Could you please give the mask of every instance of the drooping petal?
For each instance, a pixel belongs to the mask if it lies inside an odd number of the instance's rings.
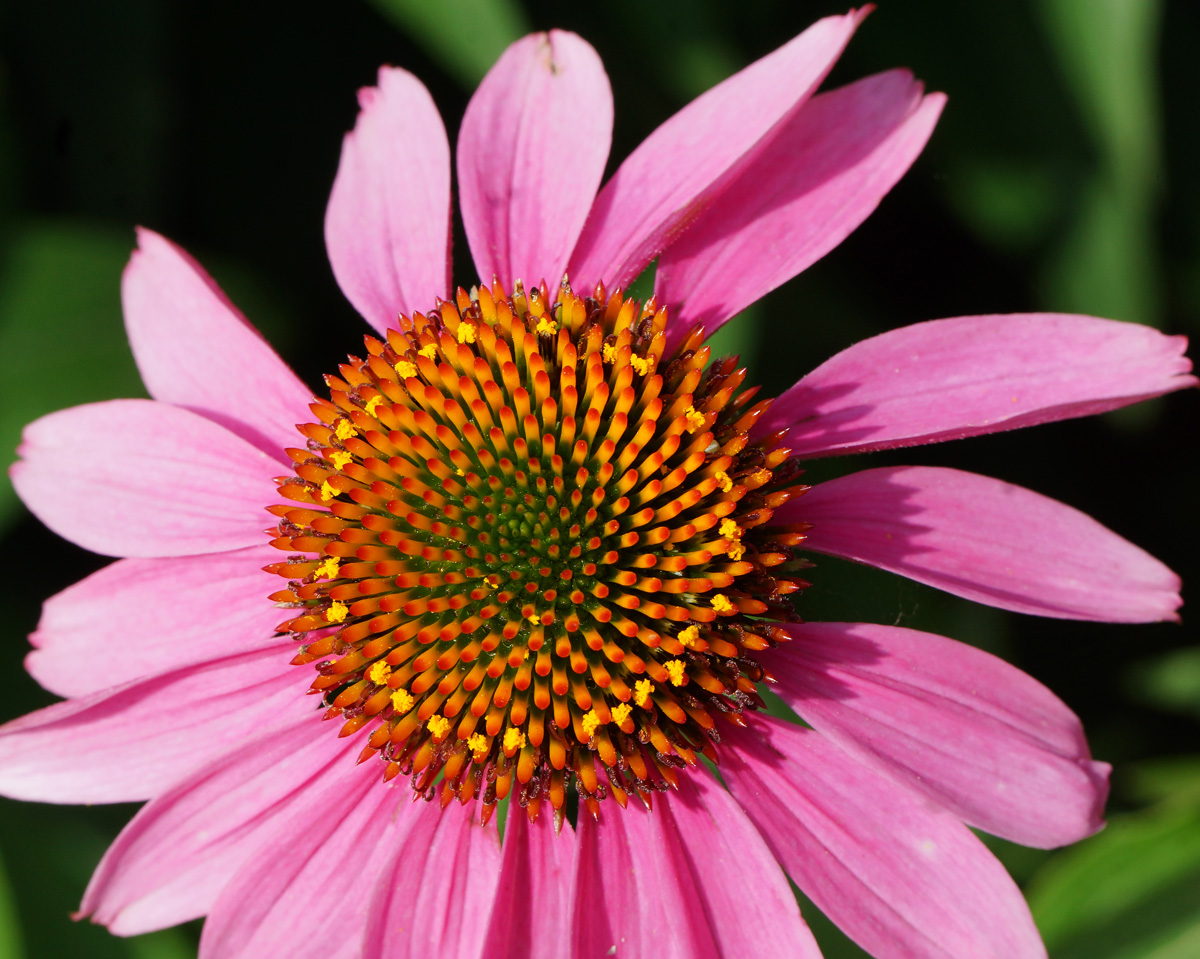
[[[236,871],[277,839],[292,843],[296,837],[289,816],[298,809],[308,815],[319,806],[332,780],[343,783],[362,744],[355,738],[337,738],[334,729],[308,714],[291,727],[248,738],[244,746],[219,755],[144,806],[110,846],[87,887],[80,911],[120,935],[135,935],[181,923],[207,914]]]
[[[368,322],[380,332],[396,325],[397,314],[432,308],[436,298],[450,295],[450,153],[444,126],[428,91],[414,76],[400,68],[380,68],[377,86],[359,91],[360,112],[354,130],[344,138],[341,158],[326,213],[325,236],[331,265],[342,291]]]
[[[189,254],[158,234],[144,228],[138,230],[138,245],[122,277],[122,303],[130,345],[146,388],[155,399],[190,409],[217,422],[282,462],[290,462],[282,449],[302,444],[294,424],[307,420],[311,393]]]
[[[1010,610],[1052,617],[1119,622],[1178,620],[1180,579],[1159,561],[1079,511],[1027,489],[975,474],[944,468],[890,467],[859,472],[819,484],[775,513],[775,522],[812,522],[805,548],[876,566],[972,600]]]
[[[653,956],[665,959],[756,959],[763,956],[821,957],[817,945],[803,921],[781,870],[761,837],[730,795],[711,778],[698,772],[681,778],[677,795],[655,794],[653,813],[630,804],[628,810],[602,808],[600,824],[585,816],[580,817],[574,889],[573,959],[599,959],[610,955]]]
[[[284,724],[307,715],[315,717],[313,698],[304,696],[304,683],[286,664],[295,647],[289,640],[279,645],[181,669],[156,677],[43,708],[0,727],[0,793],[17,799],[61,803],[101,803],[139,801],[155,796],[212,757],[235,747],[265,725]]]
[[[263,565],[279,561],[280,553],[267,544],[229,552],[176,558],[118,560],[46,601],[37,629],[29,638],[35,648],[26,658],[26,668],[43,687],[62,697],[80,696],[178,668],[280,642],[273,629],[285,616],[265,598],[278,588],[279,578],[262,570]]]
[[[368,911],[362,959],[455,959],[480,955],[500,871],[501,853],[496,826],[481,827],[474,803],[464,808],[456,803],[443,810],[435,803],[421,804],[411,818],[413,829],[404,846],[421,852],[415,855],[395,855],[391,868],[385,868],[376,883]]]
[[[15,489],[28,508],[54,532],[89,550],[107,555],[143,557],[180,556],[237,549],[263,543],[264,507],[275,493],[271,479],[280,465],[260,450],[210,420],[180,408],[147,400],[127,399],[85,405],[50,413],[27,426],[18,453],[22,458],[10,470]]]
[[[755,436],[789,427],[787,446],[797,455],[809,457],[907,446],[943,441],[1099,413],[1197,384],[1185,355],[1186,337],[1164,335],[1144,325],[1065,314],[1015,314],[952,318],[915,324],[865,340],[834,356],[782,394],[756,426]]]
[[[945,807],[973,826],[1025,845],[1048,848],[1077,841],[1100,829],[1110,767],[1092,760],[1079,719],[1053,693],[1026,674],[988,653],[943,637],[909,629],[867,624],[808,623],[787,628],[795,640],[763,654],[762,660],[779,679],[774,689],[807,722],[850,752]]]
[[[732,316],[811,265],[835,247],[867,217],[918,156],[930,136],[946,98],[939,93],[922,98],[922,85],[903,69],[870,77],[813,98],[789,119],[769,145],[741,168],[733,181],[661,257],[656,275],[656,292],[672,318],[672,340],[677,341],[695,324],[702,323],[710,335]]]
[[[576,289],[589,290],[601,279],[610,287],[627,285],[703,211],[738,172],[767,145],[785,120],[806,103],[841,53],[866,11],[853,11],[846,15],[822,19],[785,45],[698,97],[655,130],[625,161],[600,192],[570,262],[569,274]]]
[[[569,935],[570,886],[575,846],[574,829],[564,821],[561,834],[555,835],[552,815],[545,812],[531,825],[525,810],[514,802],[509,805],[498,885],[481,959],[559,959]]]
[[[967,828],[951,816],[872,771],[813,732],[769,717],[754,717],[748,731],[732,730],[721,769],[724,778],[795,883],[850,937],[879,959],[1044,959],[1046,953],[1024,900],[1003,867]]]
[[[485,77],[466,109],[457,145],[457,169],[464,226],[479,278],[487,284],[497,275],[507,290],[520,278],[528,289],[546,279],[556,289],[600,184],[611,143],[613,112],[611,89],[600,58],[588,43],[573,33],[556,30],[527,36],[511,45]]]
[[[244,863],[218,897],[203,928],[199,959],[248,959],[252,957],[285,956],[294,959],[359,959],[363,954],[362,938],[371,888],[392,863],[408,859],[417,846],[408,847],[406,840],[417,815],[406,784],[381,784],[378,764],[346,765],[328,771],[312,794],[312,807],[292,809],[269,842]]]

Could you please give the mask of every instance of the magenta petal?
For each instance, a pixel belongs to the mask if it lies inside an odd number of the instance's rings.
[[[1007,872],[975,836],[956,819],[867,768],[812,731],[766,717],[755,717],[749,730],[731,730],[721,774],[793,880],[845,933],[879,959],[1044,959],[1046,953],[1023,898]]]
[[[371,895],[361,959],[472,959],[482,950],[500,870],[501,854],[495,825],[479,826],[479,811],[474,803],[464,807],[455,803],[441,810],[436,803],[421,804],[410,814],[411,830],[394,857],[394,864],[382,872]]]
[[[155,399],[188,408],[213,420],[282,461],[290,463],[282,449],[302,444],[294,424],[307,417],[311,393],[188,253],[148,229],[138,229],[139,246],[125,270],[122,281],[122,302],[130,344],[145,386]]]
[[[340,739],[314,715],[307,715],[285,730],[275,729],[217,757],[144,806],[110,846],[90,882],[79,911],[119,935],[134,935],[184,922],[206,914],[237,870],[274,841],[295,842],[298,836],[288,816],[295,810],[309,816],[325,796],[331,778],[341,783],[354,768],[354,755],[362,746],[356,739]]]
[[[457,145],[460,200],[466,234],[480,280],[489,284],[495,275],[508,290],[518,278],[529,288],[545,280],[556,289],[601,181],[611,142],[613,111],[611,89],[600,58],[588,43],[573,33],[556,30],[527,36],[511,45],[485,77],[466,109]]]
[[[404,69],[381,67],[377,86],[359,91],[360,113],[354,130],[345,137],[339,166],[326,213],[325,234],[331,266],[345,296],[380,333],[395,325],[398,313],[432,308],[436,299],[450,294],[450,153],[444,126],[427,89]]]
[[[267,516],[262,509],[276,494],[271,477],[280,470],[278,462],[210,420],[180,408],[152,401],[129,399],[90,404],[50,413],[27,426],[18,453],[23,458],[9,470],[15,489],[28,508],[54,532],[96,553],[120,556],[177,556],[225,551],[263,543]]]
[[[671,315],[675,341],[698,322],[711,334],[729,318],[802,271],[835,247],[874,210],[880,201],[915,160],[931,134],[946,98],[938,93],[922,98],[922,86],[906,71],[896,69],[814,97],[788,121],[769,145],[740,169],[735,180],[707,208],[680,239],[662,254],[656,276],[656,293]]]
[[[825,482],[777,511],[773,520],[781,523],[812,522],[805,548],[876,566],[966,598],[1005,609],[1051,617],[1120,622],[1178,620],[1180,579],[1156,559],[1077,510],[1029,490],[988,477],[945,468],[893,467],[863,471]]]
[[[564,821],[561,834],[555,835],[553,817],[547,810],[531,825],[525,810],[515,801],[509,804],[498,885],[481,959],[559,959],[563,954],[563,944],[570,936],[569,895],[575,845],[574,829]]]
[[[572,959],[600,959],[611,955],[648,956],[665,959],[747,959],[774,956],[821,959],[816,943],[802,919],[787,882],[761,835],[728,793],[710,777],[699,772],[681,777],[678,794],[655,794],[653,813],[638,807],[603,809],[599,825],[588,816],[580,816],[574,893],[575,903]]]
[[[843,16],[824,18],[788,43],[695,99],[654,131],[622,164],[600,193],[570,261],[569,272],[574,287],[587,291],[600,279],[610,287],[626,285],[697,218],[734,176],[770,142],[784,120],[802,107],[828,73],[866,12],[856,11]]]
[[[757,425],[755,436],[789,427],[787,445],[795,454],[808,457],[924,444],[1099,413],[1196,384],[1190,361],[1182,354],[1188,342],[1181,336],[1166,336],[1143,325],[1064,314],[1015,314],[955,318],[914,324],[865,340],[832,357],[781,395]]]
[[[31,641],[35,648],[26,659],[26,668],[43,687],[63,697],[78,696],[200,662],[280,642],[273,629],[285,616],[264,598],[279,587],[279,578],[262,570],[263,565],[279,561],[280,553],[266,544],[229,552],[179,558],[118,560],[48,600]]]
[[[777,693],[808,723],[851,752],[943,806],[972,825],[1024,845],[1048,848],[1075,842],[1099,830],[1108,789],[1108,764],[1093,762],[1079,720],[1069,708],[1037,681],[997,657],[944,637],[908,629],[868,624],[811,623],[787,627],[795,640],[763,654],[763,661],[778,677]]]
[[[0,794],[20,799],[60,803],[104,803],[150,799],[215,755],[239,746],[262,724],[281,724],[314,713],[314,702],[303,695],[304,684],[287,665],[295,644],[285,639],[281,645],[201,664],[78,699],[52,705],[0,726]]]

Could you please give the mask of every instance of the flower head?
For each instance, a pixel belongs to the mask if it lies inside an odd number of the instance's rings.
[[[817,955],[783,873],[875,955],[1033,957],[1045,954],[1019,892],[967,825],[1039,847],[1071,842],[1099,828],[1108,768],[1091,760],[1077,718],[1044,687],[996,658],[950,640],[897,627],[800,621],[810,552],[850,557],[997,607],[1045,615],[1132,622],[1174,618],[1179,581],[1159,562],[1071,508],[996,480],[948,469],[883,467],[805,486],[799,463],[809,457],[927,443],[1097,412],[1193,384],[1181,341],[1132,324],[1050,314],[936,320],[874,338],[834,356],[774,401],[759,396],[734,359],[712,359],[704,335],[825,253],[865,217],[921,150],[943,104],[900,70],[813,95],[862,16],[828,18],[668,119],[600,189],[611,132],[611,94],[596,52],[571,33],[533,35],[510,47],[471,100],[457,144],[462,214],[480,282],[449,282],[450,147],[428,93],[409,73],[383,69],[345,145],[325,224],[332,267],[344,291],[376,331],[314,399],[184,252],[145,230],[122,285],[130,341],[153,401],[120,400],[53,413],[28,427],[13,482],[44,523],[84,546],[122,559],[49,601],[28,666],[45,686],[68,699],[0,729],[0,789],[17,798],[85,802],[149,800],[101,861],[81,909],[124,934],[207,915],[203,954],[498,955],[519,939],[535,954]],[[759,682],[770,681],[808,727],[762,715]],[[644,305],[620,292],[657,257],[656,295]],[[503,845],[491,810],[509,799]]]

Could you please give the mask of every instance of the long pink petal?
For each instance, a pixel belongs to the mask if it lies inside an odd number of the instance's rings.
[[[1108,764],[1093,762],[1079,719],[1055,695],[1028,675],[992,655],[944,637],[908,629],[868,624],[811,623],[787,627],[795,640],[763,654],[763,661],[778,677],[777,693],[807,722],[851,752],[943,806],[972,825],[1024,845],[1048,848],[1075,842],[1099,830],[1108,789]]]
[[[1031,491],[991,478],[946,468],[890,467],[860,472],[822,483],[776,512],[775,522],[812,522],[805,548],[876,566],[969,599],[1006,609],[1052,617],[1119,622],[1178,620],[1180,579],[1158,560],[1075,509]]]
[[[736,178],[661,257],[655,279],[659,301],[668,307],[675,341],[698,322],[711,334],[732,316],[811,265],[835,247],[868,216],[919,155],[931,133],[946,99],[939,93],[921,98],[922,86],[906,71],[896,69],[814,97],[791,117],[770,144],[740,170]]]
[[[346,136],[325,219],[326,244],[334,274],[346,297],[380,333],[396,325],[397,314],[433,308],[436,298],[450,295],[450,153],[444,126],[427,89],[404,69],[381,67],[376,87],[359,90],[360,113],[354,130]]]
[[[806,103],[841,53],[866,11],[853,11],[847,15],[824,18],[785,45],[698,97],[655,130],[625,161],[600,192],[570,262],[569,275],[575,288],[587,291],[600,279],[610,286],[627,285],[700,214],[743,168],[768,144],[786,120]]]
[[[475,803],[463,808],[455,803],[443,810],[433,803],[422,804],[412,817],[412,830],[390,868],[384,869],[371,894],[361,959],[469,959],[481,953],[500,871],[501,854],[496,826],[480,827]]]
[[[755,717],[749,729],[731,731],[721,773],[792,879],[845,933],[879,959],[1044,959],[1046,952],[1021,894],[1002,866],[970,831],[957,820],[869,769],[812,731],[767,717]]]
[[[26,668],[43,687],[62,697],[80,696],[199,662],[279,643],[273,629],[285,616],[266,597],[281,586],[279,577],[263,572],[262,566],[280,560],[278,552],[266,544],[235,551],[190,557],[118,560],[46,601],[37,629],[29,638],[34,647],[26,659]]]
[[[153,398],[190,409],[217,422],[281,461],[290,462],[282,449],[302,444],[294,424],[307,420],[311,391],[301,382],[205,272],[186,252],[151,230],[138,229],[138,245],[122,277],[122,298],[126,327],[134,356],[145,385]]]
[[[359,959],[363,954],[362,938],[370,894],[381,872],[424,851],[412,841],[411,830],[415,816],[407,783],[381,784],[381,765],[373,761],[357,767],[350,763],[327,772],[318,788],[312,790],[310,807],[291,809],[270,840],[245,862],[214,903],[201,935],[199,959],[247,959],[278,956],[293,959]]]
[[[834,356],[782,394],[756,427],[757,436],[788,427],[787,446],[798,455],[811,457],[931,443],[1099,413],[1197,384],[1184,353],[1188,341],[1183,336],[1166,336],[1144,325],[1065,314],[1013,314],[954,318],[914,324],[863,341]]]
[[[238,746],[265,725],[284,724],[307,715],[318,721],[313,698],[305,696],[305,677],[287,664],[295,645],[285,640],[281,645],[192,666],[146,680],[50,706],[0,726],[0,794],[20,799],[59,803],[104,803],[150,799],[214,756]]]
[[[652,956],[664,959],[757,959],[766,955],[819,959],[819,949],[804,923],[784,877],[762,837],[728,793],[710,777],[698,772],[681,778],[679,795],[656,794],[653,813],[637,807],[602,809],[600,824],[585,816],[580,817],[574,889],[575,904],[572,959],[599,959],[610,955]]]
[[[527,36],[511,45],[487,75],[466,108],[457,146],[457,166],[463,223],[479,277],[486,284],[496,275],[510,291],[514,280],[522,279],[527,289],[546,279],[554,293],[601,182],[611,142],[613,111],[611,89],[602,64],[593,47],[573,33],[555,30]]]
[[[363,743],[356,738],[338,738],[335,729],[309,714],[290,727],[247,738],[245,745],[217,756],[142,808],[107,850],[86,890],[79,912],[120,935],[134,935],[174,925],[207,914],[236,871],[274,841],[294,842],[297,837],[289,817],[295,810],[311,816],[330,784],[354,769],[354,758]]]
[[[262,543],[268,517],[262,509],[279,497],[270,478],[280,470],[280,463],[216,423],[187,410],[154,401],[130,399],[104,402],[60,410],[27,425],[18,453],[22,459],[9,470],[15,489],[28,508],[55,533],[99,554],[121,556],[181,556],[237,549]]]
[[[524,809],[514,802],[509,805],[498,885],[481,959],[559,959],[570,933],[569,896],[576,836],[569,823],[564,823],[561,834],[555,835],[552,815],[543,814],[531,825]]]

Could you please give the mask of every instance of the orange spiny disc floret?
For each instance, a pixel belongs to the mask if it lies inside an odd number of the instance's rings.
[[[296,475],[279,479],[281,495],[296,505],[274,505],[273,545],[294,555],[268,568],[291,581],[270,598],[295,614],[277,628],[303,640],[295,664],[314,664],[327,718],[343,717],[342,735],[373,726],[362,757],[381,756],[385,779],[411,774],[415,791],[445,803],[482,797],[484,817],[512,790],[533,818],[547,800],[560,817],[570,788],[595,812],[599,800],[637,794],[646,802],[704,754],[716,762],[720,714],[737,723],[742,710],[762,705],[755,686],[765,675],[752,654],[787,637],[771,620],[794,619],[787,595],[807,585],[795,575],[806,564],[792,555],[804,529],[767,526],[774,509],[806,488],[794,483],[799,472],[776,436],[751,444],[747,432],[770,402],[754,404],[735,357],[711,363],[699,329],[664,360],[665,311],[597,288],[593,297],[576,296],[564,279],[555,304],[540,290],[462,289],[427,315],[402,316],[383,341],[368,336],[366,359],[352,358],[327,380],[332,396],[311,406],[317,422],[302,427],[308,448],[291,450]]]

